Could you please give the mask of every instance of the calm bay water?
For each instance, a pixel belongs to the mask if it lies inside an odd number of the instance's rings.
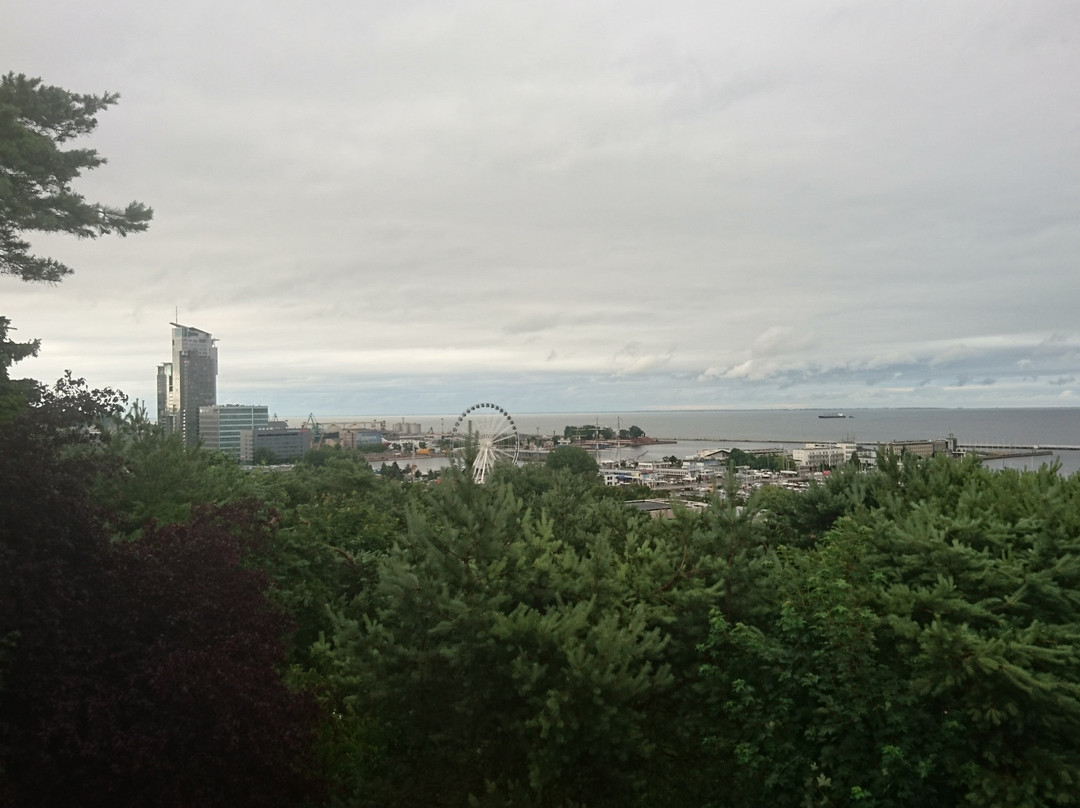
[[[1002,443],[1024,445],[1067,445],[1080,447],[1080,408],[1057,409],[868,409],[847,411],[848,418],[820,418],[819,410],[753,410],[731,411],[647,412],[617,414],[526,414],[514,416],[520,433],[534,434],[538,429],[544,434],[562,430],[566,424],[596,424],[615,427],[617,418],[624,428],[636,424],[652,437],[665,438],[731,441],[770,441],[793,442],[852,440],[863,442],[933,438],[955,435],[961,443]]]
[[[1002,409],[858,409],[847,411],[848,418],[820,419],[821,410],[644,411],[617,413],[512,413],[519,435],[561,436],[566,425],[589,425],[628,428],[635,424],[651,437],[677,440],[678,444],[652,447],[642,454],[643,459],[673,455],[684,457],[702,448],[735,446],[751,449],[756,445],[795,444],[814,441],[840,441],[873,442],[938,438],[954,435],[961,444],[990,444],[1080,447],[1080,408]],[[401,421],[420,424],[423,433],[451,429],[458,415],[421,415],[365,416],[319,416],[320,423],[347,423],[378,420],[386,421],[388,427]],[[1058,458],[1066,475],[1080,470],[1080,449],[1055,450],[1054,457],[1042,456],[991,462],[991,467],[1034,468]],[[289,418],[290,423],[299,424],[304,418]]]
[[[659,412],[593,415],[587,414],[526,414],[515,418],[520,433],[561,434],[565,424],[597,424],[616,427],[616,418],[624,429],[636,424],[652,437],[677,439],[678,445],[659,445],[639,454],[641,459],[657,459],[663,456],[689,457],[700,449],[735,446],[745,449],[780,444],[797,446],[807,442],[852,441],[865,443],[936,438],[954,435],[961,444],[998,444],[1022,446],[1080,446],[1080,408],[1036,409],[919,409],[862,409],[846,411],[847,418],[819,418],[821,410],[766,410]],[[1057,449],[1052,456],[1021,457],[988,461],[987,466],[1034,469],[1057,459],[1064,475],[1080,471],[1080,449]]]

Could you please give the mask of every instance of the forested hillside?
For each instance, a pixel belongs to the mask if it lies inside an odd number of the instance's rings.
[[[934,460],[841,474],[805,494],[766,489],[744,506],[719,498],[707,510],[655,521],[625,506],[589,474],[542,466],[499,469],[483,487],[454,472],[433,484],[383,480],[347,453],[323,450],[289,471],[252,473],[159,433],[136,409],[121,419],[122,398],[69,380],[52,391],[41,389],[0,423],[0,804],[18,806],[99,804],[174,806],[631,806],[877,805],[1059,806],[1077,803],[1080,691],[1080,480],[1055,473],[990,472],[969,461]]]

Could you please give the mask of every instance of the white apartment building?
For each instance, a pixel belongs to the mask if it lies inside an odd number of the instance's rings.
[[[844,442],[842,443],[806,443],[803,447],[792,450],[792,458],[799,467],[813,469],[840,466],[849,461],[853,453],[857,452],[857,444]]]

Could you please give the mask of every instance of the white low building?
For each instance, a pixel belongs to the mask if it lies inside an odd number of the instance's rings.
[[[818,468],[839,466],[848,462],[857,449],[856,443],[806,443],[803,448],[792,449],[792,458],[800,467],[813,469]]]

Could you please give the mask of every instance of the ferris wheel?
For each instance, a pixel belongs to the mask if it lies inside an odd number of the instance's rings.
[[[517,430],[512,417],[503,408],[491,403],[480,403],[467,408],[457,419],[451,433],[451,458],[454,463],[463,467],[469,464],[473,480],[482,484],[494,465],[500,462],[516,462],[519,444]]]

